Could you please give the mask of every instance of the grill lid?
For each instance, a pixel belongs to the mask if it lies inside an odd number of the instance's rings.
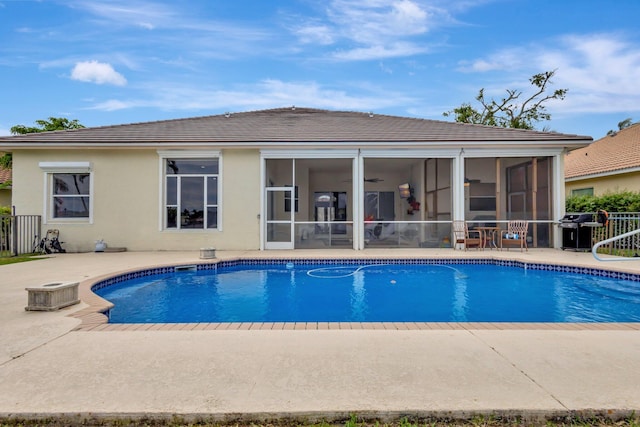
[[[566,214],[561,220],[562,223],[579,223],[592,222],[593,220],[593,214],[589,213],[581,213],[577,214],[573,213],[574,214]]]

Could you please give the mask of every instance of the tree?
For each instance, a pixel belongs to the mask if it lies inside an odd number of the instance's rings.
[[[60,130],[67,130],[85,128],[76,119],[72,120],[65,118],[48,117],[50,118],[47,120],[36,120],[35,122],[39,127],[29,127],[22,125],[13,126],[10,130],[11,134],[15,135],[53,131]],[[0,157],[0,167],[11,168],[12,164],[12,153],[6,153]]]
[[[35,122],[39,127],[29,127],[22,125],[13,126],[10,130],[13,135],[21,134],[25,134],[61,130],[67,130],[84,128],[84,126],[77,121],[79,120],[71,120],[64,118],[49,117],[49,120],[36,120]]]
[[[8,169],[11,168],[12,164],[12,158],[11,153],[3,153],[0,157],[0,168]]]
[[[520,102],[523,92],[519,90],[507,89],[507,96],[499,101],[485,99],[484,88],[481,89],[475,99],[483,106],[480,110],[476,109],[469,103],[464,103],[459,107],[442,114],[446,117],[453,116],[456,122],[488,125],[509,128],[534,129],[534,124],[540,121],[548,121],[551,117],[544,104],[551,100],[563,100],[569,89],[558,89],[549,94],[548,87],[551,83],[551,79],[555,74],[555,70],[536,74],[528,80],[536,89],[532,95]]]
[[[634,124],[632,120],[632,118],[627,118],[622,121],[618,123],[618,131],[629,127]],[[613,136],[618,132],[614,130],[613,130],[609,130],[607,133],[608,136]]]

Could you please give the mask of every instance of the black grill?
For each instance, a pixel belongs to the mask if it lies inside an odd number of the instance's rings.
[[[583,250],[591,250],[592,246],[591,231],[592,228],[601,226],[604,224],[597,222],[593,222],[594,216],[592,213],[580,213],[576,214],[566,214],[560,221],[558,225],[562,230],[563,236],[562,249]]]

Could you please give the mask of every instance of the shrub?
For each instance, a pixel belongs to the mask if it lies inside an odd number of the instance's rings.
[[[565,202],[565,208],[567,212],[595,212],[600,209],[610,212],[640,212],[640,192],[625,191],[617,193],[612,193],[608,192],[600,196],[578,196],[568,197]]]

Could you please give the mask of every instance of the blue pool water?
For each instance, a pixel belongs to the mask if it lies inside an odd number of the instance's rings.
[[[486,264],[455,264],[295,265],[280,263],[273,265],[244,265],[220,267],[216,270],[168,272],[130,279],[96,289],[96,293],[115,304],[110,313],[110,323],[246,322],[587,322],[640,322],[640,281],[581,274]]]

